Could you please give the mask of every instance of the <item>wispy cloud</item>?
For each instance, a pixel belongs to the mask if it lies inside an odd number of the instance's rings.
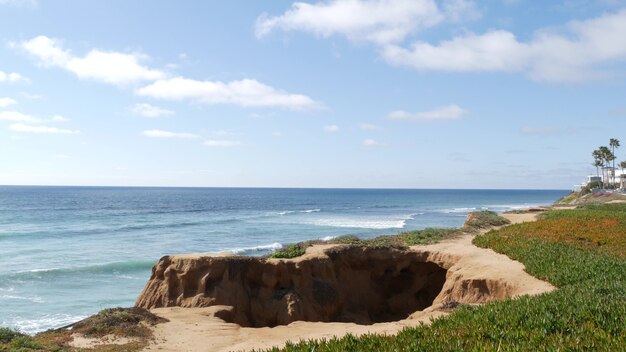
[[[4,98],[0,98],[0,108],[4,108],[9,106],[12,105],[17,104],[17,101],[11,98],[7,97],[2,97]]]
[[[145,137],[157,138],[180,139],[196,139],[200,137],[199,135],[191,133],[181,132],[175,132],[160,130],[154,129],[156,130],[147,130],[140,133]]]
[[[323,130],[326,132],[331,133],[335,133],[339,131],[341,129],[336,125],[326,125],[328,126],[324,126]]]
[[[232,140],[207,140],[203,142],[204,147],[205,146],[212,147],[231,147],[243,145],[240,141]]]
[[[169,79],[159,80],[136,91],[138,95],[159,99],[180,101],[181,100],[192,100],[207,104],[232,104],[247,107],[281,107],[295,109],[309,109],[318,108],[322,105],[305,95],[287,93],[252,79],[246,79],[228,82],[195,80],[182,77],[177,77]]]
[[[530,40],[520,42],[512,32],[501,30],[492,30],[482,34],[468,33],[434,45],[426,42],[418,41],[409,48],[393,45],[386,46],[383,51],[383,57],[391,64],[411,67],[417,70],[472,72],[525,72],[533,79],[562,82],[605,78],[613,76],[610,69],[601,66],[626,61],[626,20],[626,8],[618,12],[606,14],[586,21],[574,21],[567,24],[567,32],[563,34],[546,29],[538,30]]]
[[[368,123],[361,123],[359,126],[361,129],[371,131],[383,129],[379,126],[374,124]]]
[[[459,0],[444,0],[441,9],[434,0],[425,0],[421,1],[409,0],[333,0],[309,4],[301,2],[294,2],[290,9],[278,16],[261,15],[257,20],[255,29],[257,37],[262,37],[277,29],[288,31],[300,31],[309,32],[322,37],[328,37],[334,35],[343,35],[351,40],[360,41],[370,41],[381,45],[403,41],[409,34],[422,29],[432,27],[443,21],[448,19],[456,21],[462,18],[475,18],[479,14],[473,1]]]
[[[7,82],[12,83],[21,81],[25,81],[28,80],[18,73],[15,72],[7,73],[0,71],[0,82]]]
[[[71,121],[70,119],[61,115],[54,115],[50,120],[53,122],[67,122]]]
[[[0,5],[7,5],[22,6],[26,5],[27,6],[35,7],[39,6],[37,0],[0,0]]]
[[[38,122],[42,121],[41,120],[30,115],[25,114],[15,111],[1,111],[0,114],[0,121],[26,122],[34,123]]]
[[[368,139],[370,138],[363,140],[362,144],[364,147],[371,148],[381,146],[383,146],[383,144],[373,139]]]
[[[170,110],[165,109],[145,103],[136,103],[131,109],[132,113],[145,117],[154,118],[166,115],[171,115],[175,112]]]
[[[392,112],[388,115],[388,119],[414,121],[430,121],[453,120],[462,118],[467,112],[467,111],[458,106],[453,104],[428,111],[416,112],[413,113],[400,110]]]
[[[576,132],[576,130],[572,128],[565,128],[543,127],[539,128],[533,127],[526,127],[521,127],[520,132],[524,134],[537,135],[544,135],[567,134],[571,134]]]
[[[28,133],[45,134],[78,134],[81,132],[76,130],[62,129],[54,127],[50,127],[42,125],[29,125],[21,123],[16,123],[11,125],[10,125],[9,129],[16,132]]]
[[[90,50],[85,56],[76,56],[61,46],[58,40],[43,36],[38,36],[32,39],[22,42],[16,45],[35,57],[43,67],[58,67],[66,70],[74,74],[81,79],[89,79],[117,85],[146,81],[151,81],[165,77],[165,73],[159,70],[148,68],[140,63],[145,60],[146,56],[142,54],[132,53],[125,53],[95,49]]]

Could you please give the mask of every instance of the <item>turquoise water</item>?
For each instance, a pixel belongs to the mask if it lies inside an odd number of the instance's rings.
[[[145,188],[49,187],[0,187],[0,326],[12,326],[31,333],[65,325],[108,307],[131,306],[149,277],[151,266],[163,255],[181,253],[226,252],[246,255],[263,255],[285,244],[310,239],[323,239],[343,235],[366,237],[428,227],[456,227],[461,225],[469,211],[484,209],[502,211],[552,203],[569,192],[558,190],[418,190],[304,189]]]

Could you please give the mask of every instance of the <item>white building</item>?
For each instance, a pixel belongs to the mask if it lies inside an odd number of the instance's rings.
[[[621,169],[605,168],[601,175],[588,175],[586,181],[579,185],[574,185],[574,190],[577,191],[591,183],[600,182],[606,184],[610,184],[614,182],[616,187],[626,191],[626,170],[622,171]],[[613,174],[615,176],[613,179]]]

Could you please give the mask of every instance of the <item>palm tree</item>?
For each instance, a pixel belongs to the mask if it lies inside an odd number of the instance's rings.
[[[591,164],[595,167],[596,167],[597,172],[596,174],[599,178],[599,166],[600,168],[603,164],[601,160],[597,159],[595,159],[593,164]]]
[[[620,176],[620,181],[623,181],[626,176],[625,174],[624,176],[624,169],[626,169],[626,161],[621,161],[623,162],[619,163],[619,166],[622,170],[622,174]],[[624,183],[622,182],[620,182],[623,190],[624,187]]]
[[[609,144],[610,148],[611,146],[611,151],[613,155],[613,162],[612,166],[613,170],[613,184],[615,184],[615,159],[614,155],[615,153],[615,149],[619,148],[620,147],[620,143],[618,139],[614,138],[611,138]]]
[[[615,160],[615,157],[609,148],[605,146],[601,146],[599,149],[599,153],[604,163],[604,171],[606,171],[602,174],[606,173],[606,177],[604,177],[604,181],[608,179],[608,168],[612,161]]]

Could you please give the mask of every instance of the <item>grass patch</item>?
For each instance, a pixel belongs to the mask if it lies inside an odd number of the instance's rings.
[[[134,308],[117,308],[105,309],[97,314],[87,318],[72,325],[72,331],[90,337],[101,337],[110,334],[126,337],[147,337],[151,334],[147,325],[155,325],[167,321],[157,316],[145,309],[133,307]]]
[[[112,335],[120,337],[138,338],[128,344],[120,345],[101,345],[89,350],[100,352],[120,352],[141,351],[147,344],[148,340],[152,335],[148,326],[167,321],[141,308],[114,308],[103,310],[97,314],[71,325],[71,329],[63,328],[40,333],[35,336],[29,336],[8,328],[0,328],[0,351],[22,352],[33,351],[64,352],[85,351],[80,349],[73,348],[69,345],[72,339],[72,334],[78,333],[88,337],[98,338],[107,335]]]
[[[474,239],[477,245],[493,249],[523,263],[530,274],[550,282],[559,287],[557,291],[534,297],[524,297],[496,302],[477,307],[463,306],[449,316],[435,320],[431,325],[405,329],[395,336],[364,335],[358,338],[350,335],[340,338],[292,343],[281,349],[275,348],[270,351],[459,351],[463,350],[480,351],[555,351],[559,350],[578,351],[624,351],[626,343],[626,260],[613,250],[609,251],[586,244],[576,238],[578,234],[554,238],[547,235],[551,232],[533,232],[532,223],[524,223],[489,232]],[[598,219],[622,221],[622,210],[616,209],[614,205],[568,211],[552,211],[534,224],[540,228],[553,219],[565,219],[574,218],[585,226],[588,236],[598,241],[613,241],[611,233],[594,224]]]
[[[308,247],[318,244],[338,244],[359,246],[363,246],[373,248],[394,248],[405,249],[409,246],[429,244],[437,242],[443,239],[453,237],[458,231],[458,229],[448,228],[426,228],[428,229],[404,232],[394,235],[386,235],[380,236],[370,239],[361,239],[355,236],[343,236],[327,241],[316,240],[314,241],[307,241],[289,245],[277,251],[270,255],[271,258],[295,258],[303,255]]]
[[[481,211],[477,212],[473,212],[469,214],[467,219],[463,226],[463,230],[473,232],[493,227],[506,225],[510,223],[509,219],[499,216],[496,212],[490,211]]]

